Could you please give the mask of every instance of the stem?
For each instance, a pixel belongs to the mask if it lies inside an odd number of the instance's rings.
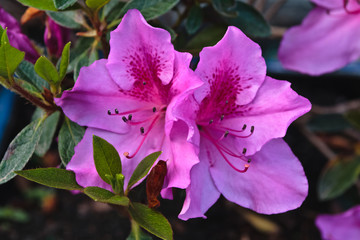
[[[265,13],[264,16],[266,20],[270,21],[280,9],[286,2],[288,0],[278,0],[270,6]]]
[[[258,10],[260,12],[262,12],[264,9],[266,4],[266,0],[257,0],[255,4],[254,3],[254,8]]]
[[[96,11],[93,15],[91,12],[87,12],[90,20],[92,24],[96,31],[98,40],[101,43],[104,54],[104,57],[107,58],[109,54],[110,50],[110,46],[106,38],[107,31],[107,27],[105,22],[100,22],[100,20],[98,16],[98,11]]]

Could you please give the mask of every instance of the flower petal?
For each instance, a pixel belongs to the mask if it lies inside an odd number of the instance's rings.
[[[14,32],[21,32],[20,26],[18,22],[13,16],[8,13],[2,8],[0,6],[0,24],[3,28],[7,28],[6,27],[10,30]]]
[[[212,151],[212,149],[206,148],[201,148],[200,155],[201,161],[191,169],[191,182],[190,186],[186,190],[186,198],[182,209],[178,217],[183,220],[187,220],[190,218],[195,218],[199,217],[206,218],[204,214],[217,200],[220,196],[220,193],[217,189],[210,174],[209,169],[209,162],[207,156],[211,157],[209,151]]]
[[[123,122],[122,115],[108,115],[107,111],[110,110],[114,113],[114,109],[118,109],[119,112],[124,112],[136,109],[149,109],[149,114],[152,114],[151,110],[153,105],[139,101],[136,99],[130,98],[122,94],[119,87],[112,79],[105,68],[106,60],[102,59],[94,62],[93,64],[88,67],[83,67],[81,70],[78,78],[73,89],[69,91],[65,91],[60,99],[55,99],[56,104],[62,107],[65,114],[73,121],[77,122],[78,124],[110,131],[114,132],[123,133],[129,131],[129,126]]]
[[[347,240],[358,240],[360,235],[360,206],[356,206],[343,213],[334,215],[319,215],[316,220],[316,226],[320,229],[321,233],[323,239],[340,240],[346,239]]]
[[[360,14],[330,13],[325,9],[318,7],[311,11],[300,26],[293,27],[285,33],[279,49],[279,58],[284,67],[288,69],[293,70],[312,75],[319,75],[334,71],[359,58],[360,56],[360,43],[358,40],[360,37],[360,29],[358,26],[360,19]]]
[[[240,105],[249,103],[254,97],[258,89],[264,81],[266,73],[266,67],[265,62],[261,54],[261,50],[260,46],[251,40],[240,30],[235,27],[229,27],[223,38],[214,47],[205,47],[200,53],[200,61],[195,71],[206,84],[195,92],[196,99],[199,103],[207,96],[214,99],[220,96],[227,96],[235,98],[235,103]],[[217,106],[220,108],[223,106]]]
[[[152,27],[145,20],[138,10],[133,9],[128,11],[117,28],[110,34],[110,52],[107,66],[110,74],[118,85],[125,90],[130,90],[136,81],[152,82],[158,79],[165,85],[169,83],[173,77],[174,57],[174,49],[171,43],[171,39],[170,35],[166,30]]]
[[[241,130],[244,124],[248,125],[246,131],[236,135],[247,135],[249,131],[250,126],[254,126],[254,131],[252,135],[246,138],[231,137],[231,135],[227,138],[235,140],[240,152],[243,148],[247,148],[247,154],[251,155],[260,150],[260,149],[265,143],[274,138],[283,137],[286,133],[288,126],[296,119],[310,110],[311,106],[310,102],[305,98],[299,95],[291,89],[289,82],[285,81],[276,80],[266,76],[266,80],[259,90],[255,98],[251,103],[240,108],[241,112],[237,117],[229,118],[225,118],[221,123],[221,125],[229,128]]]
[[[304,200],[307,195],[308,189],[308,183],[301,164],[291,151],[285,142],[281,139],[275,139],[266,144],[261,150],[251,157],[252,161],[247,172],[240,173],[231,168],[227,162],[222,158],[218,152],[211,151],[211,158],[215,160],[210,168],[211,175],[218,190],[230,201],[263,214],[270,214],[279,213],[298,208]],[[229,160],[234,163],[239,162],[240,159],[229,157]]]

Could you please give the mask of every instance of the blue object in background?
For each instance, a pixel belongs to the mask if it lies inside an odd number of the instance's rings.
[[[13,105],[15,96],[15,94],[4,88],[0,86],[0,144],[1,144],[3,136],[10,118]]]

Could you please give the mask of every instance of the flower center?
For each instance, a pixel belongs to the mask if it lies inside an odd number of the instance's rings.
[[[221,123],[224,119],[226,115],[222,114],[219,119],[215,121],[212,118],[208,121],[201,121],[197,122],[198,127],[200,131],[201,136],[207,139],[213,144],[220,154],[229,165],[236,171],[242,173],[246,172],[250,166],[251,159],[246,157],[246,153],[247,149],[243,148],[242,152],[238,153],[235,149],[230,149],[226,143],[226,139],[231,138],[247,138],[251,137],[255,130],[254,126],[251,126],[249,131],[246,124],[243,125],[241,129],[230,128]],[[234,163],[229,160],[229,156],[240,160],[245,162],[244,169],[240,169],[236,167]]]
[[[145,108],[141,108],[127,111],[123,112],[119,112],[117,108],[114,111],[108,110],[108,115],[121,117],[124,122],[129,125],[135,127],[139,127],[139,132],[142,138],[139,144],[132,155],[128,152],[124,152],[123,155],[127,158],[131,158],[135,157],[145,142],[146,138],[154,127],[159,121],[165,117],[166,106],[158,106],[160,107]]]

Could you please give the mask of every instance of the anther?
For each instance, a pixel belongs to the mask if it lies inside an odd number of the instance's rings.
[[[228,100],[226,100],[225,103],[228,104]]]
[[[129,120],[124,116],[123,115],[122,119],[125,123]]]
[[[156,111],[156,107],[153,107],[152,111],[155,113]]]
[[[109,110],[107,111],[108,115],[111,115],[111,111]]]
[[[115,109],[115,113],[118,114],[119,114],[119,113],[118,109]]]
[[[129,156],[129,152],[125,152],[122,154],[126,157],[128,157]]]
[[[222,121],[224,119],[224,115],[221,115],[220,120]]]
[[[229,135],[229,131],[226,131],[224,135],[224,137],[227,137]]]
[[[141,134],[144,134],[145,130],[144,132],[144,127],[140,127],[140,130]]]
[[[250,157],[247,162],[250,163],[251,161]]]
[[[250,132],[253,133],[254,131],[254,126],[251,126],[251,128]]]
[[[247,126],[245,123],[242,128],[242,130],[245,130]]]
[[[212,124],[213,123],[213,119],[212,118],[209,122],[209,124]]]
[[[245,155],[247,151],[247,149],[245,148],[243,148],[242,154]]]
[[[146,82],[144,80],[143,85],[146,85]]]
[[[128,120],[131,121],[132,119],[132,114],[129,114],[128,116]]]

